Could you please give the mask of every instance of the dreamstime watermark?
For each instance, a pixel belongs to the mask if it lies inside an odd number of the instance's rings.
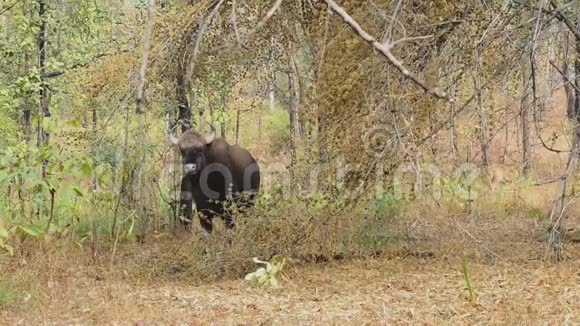
[[[443,169],[432,163],[417,164],[413,162],[404,162],[388,173],[383,164],[377,164],[369,172],[368,167],[362,164],[347,163],[344,159],[338,159],[331,163],[310,164],[306,175],[301,175],[292,180],[292,174],[288,167],[281,163],[275,163],[259,166],[255,164],[250,165],[241,171],[235,171],[242,174],[235,175],[225,164],[217,163],[208,164],[199,174],[193,177],[200,190],[208,199],[219,199],[221,194],[218,189],[225,189],[228,197],[242,189],[252,189],[256,181],[255,176],[260,173],[260,192],[270,192],[276,189],[284,196],[292,196],[294,191],[299,192],[303,197],[323,192],[329,186],[328,179],[334,189],[339,191],[345,198],[354,199],[368,195],[381,196],[391,192],[396,199],[402,199],[407,194],[411,193],[415,196],[423,196],[427,195],[437,200],[441,199],[445,191],[452,193],[457,199],[466,200],[473,199],[476,195],[474,186],[481,175],[478,166],[468,163],[460,165],[450,172]]]
[[[192,176],[201,192],[208,198],[217,199],[221,196],[220,189],[227,191],[226,197],[237,191],[252,189],[255,185],[257,172],[260,177],[260,192],[269,192],[276,189],[285,196],[290,196],[295,191],[305,196],[320,193],[330,185],[344,197],[354,199],[364,196],[381,196],[387,193],[392,193],[396,199],[401,199],[411,191],[415,196],[429,196],[437,200],[441,199],[445,191],[462,200],[475,199],[474,185],[481,175],[478,165],[469,163],[461,164],[451,171],[433,163],[403,162],[394,168],[386,161],[393,158],[396,152],[396,138],[391,131],[380,128],[371,128],[362,139],[365,153],[369,160],[368,164],[348,162],[344,157],[338,157],[329,162],[309,164],[306,168],[307,172],[301,167],[301,173],[292,173],[287,165],[282,163],[260,164],[251,164],[241,169],[232,169],[230,163],[211,163],[202,168],[197,175]],[[177,163],[180,167],[182,163],[180,159]]]

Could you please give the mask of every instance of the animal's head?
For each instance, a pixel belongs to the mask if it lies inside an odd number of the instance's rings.
[[[178,137],[176,137],[173,133],[169,132],[168,137],[171,143],[175,145],[179,148],[181,154],[184,173],[186,175],[197,175],[202,171],[206,164],[206,151],[208,146],[212,144],[216,137],[215,129],[211,125],[211,132],[209,135],[205,135],[191,129],[185,132]]]

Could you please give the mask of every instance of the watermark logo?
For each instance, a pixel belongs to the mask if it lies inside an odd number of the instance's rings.
[[[392,153],[394,151],[396,144],[396,135],[394,135],[392,131],[390,131],[383,127],[373,127],[366,132],[364,137],[363,142],[366,151],[369,156],[376,158],[389,157],[386,154]]]

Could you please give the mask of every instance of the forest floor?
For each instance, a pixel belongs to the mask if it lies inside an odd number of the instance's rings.
[[[26,289],[13,295],[20,298],[17,304],[7,305],[0,313],[0,325],[132,325],[137,322],[147,325],[247,324],[384,324],[547,324],[580,324],[580,244],[566,243],[566,260],[557,264],[544,260],[545,244],[534,235],[546,226],[535,219],[479,217],[435,218],[431,217],[417,218],[406,224],[406,246],[376,256],[315,264],[292,263],[285,270],[281,289],[264,289],[248,284],[240,278],[203,283],[174,278],[146,280],[126,272],[122,260],[110,269],[105,264],[90,264],[85,251],[71,251],[66,254],[39,255],[24,262],[14,262],[15,258],[0,266],[0,280],[19,279],[18,285]],[[461,265],[463,256],[468,263],[468,272],[475,298],[470,303]],[[143,246],[164,246],[161,242]]]

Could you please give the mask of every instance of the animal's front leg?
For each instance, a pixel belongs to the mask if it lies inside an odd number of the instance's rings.
[[[213,223],[211,218],[204,214],[200,212],[199,215],[200,224],[202,228],[202,231],[207,235],[211,234],[213,230]]]
[[[192,184],[190,178],[184,177],[181,184],[180,205],[180,212],[179,217],[180,221],[186,228],[190,228],[192,224],[191,218],[192,218],[193,195],[192,188]]]
[[[233,229],[235,226],[231,212],[227,211],[229,212],[225,212],[222,218],[225,226],[228,229]]]

